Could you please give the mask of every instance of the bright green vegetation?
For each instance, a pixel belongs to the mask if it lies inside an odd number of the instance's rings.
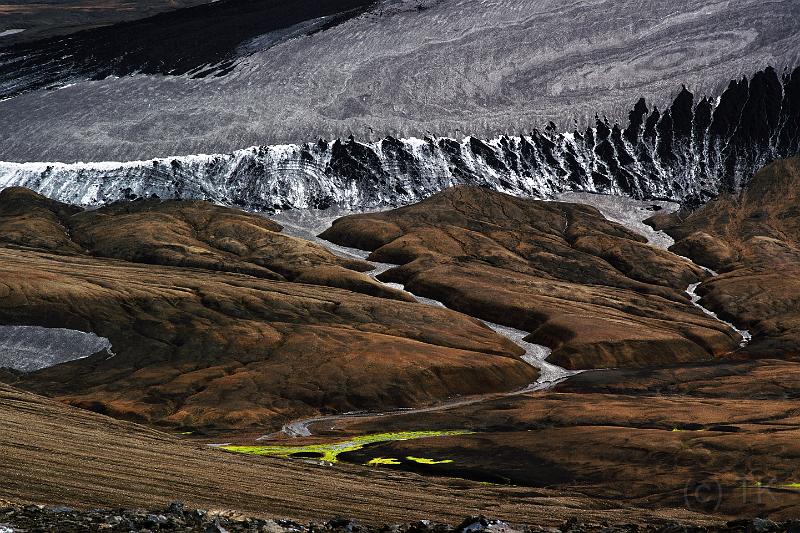
[[[411,456],[407,456],[406,460],[426,465],[432,465],[452,463],[454,461],[450,459],[444,460],[436,460],[427,458],[423,458]],[[399,465],[403,463],[400,460],[395,458],[388,458],[378,457],[372,459],[366,463],[367,466],[388,465]]]
[[[388,465],[400,465],[401,461],[395,458],[385,458],[380,457],[369,460],[366,464],[367,466]]]
[[[453,463],[453,460],[449,459],[441,460],[437,460],[426,458],[415,457],[411,456],[406,457],[407,460],[422,464],[431,465],[442,464]]]
[[[760,481],[755,481],[750,485],[746,485],[752,488],[777,488],[775,487],[784,488],[791,488],[800,489],[800,483],[797,482],[783,483],[776,484],[764,483]]]
[[[243,446],[235,445],[221,446],[220,448],[230,452],[281,457],[300,457],[313,458],[332,463],[337,462],[338,455],[345,453],[362,449],[365,445],[382,442],[413,440],[424,438],[465,435],[472,431],[456,430],[454,431],[422,431],[383,433],[359,436],[343,441],[329,443],[294,446],[275,445],[267,446]],[[394,463],[380,463],[384,464],[396,464]]]

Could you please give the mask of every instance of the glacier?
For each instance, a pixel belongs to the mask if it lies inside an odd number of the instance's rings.
[[[552,120],[561,132],[593,126],[595,114],[620,119],[640,96],[663,109],[685,84],[698,94],[719,95],[729,81],[771,65],[779,70],[800,65],[800,1],[772,0],[766,5],[758,0],[572,0],[298,0],[287,2],[226,1],[13,47],[0,47],[0,100],[0,146],[0,161],[133,161],[180,154],[227,153],[248,146],[353,137],[365,142],[433,135],[458,139],[468,135],[487,140],[504,134],[520,136]]]
[[[696,206],[724,191],[737,190],[759,168],[775,159],[800,154],[800,68],[779,73],[769,67],[748,78],[733,80],[718,97],[696,97],[684,86],[670,105],[661,110],[640,98],[622,125],[598,117],[591,128],[561,133],[552,122],[525,135],[499,136],[491,139],[435,137],[398,139],[390,136],[375,142],[360,142],[353,139],[251,147],[224,154],[203,154],[121,162],[61,163],[31,162],[0,162],[0,187],[23,186],[70,204],[93,206],[124,199],[148,197],[209,200],[215,203],[268,212],[337,206],[360,209],[404,205],[456,184],[478,185],[520,196],[548,198],[569,190],[623,195],[639,199],[668,199]]]

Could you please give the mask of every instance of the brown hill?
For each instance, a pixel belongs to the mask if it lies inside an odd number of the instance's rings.
[[[0,243],[10,244],[68,254],[80,253],[82,248],[70,239],[64,221],[81,210],[80,208],[57,202],[24,188],[12,187],[0,191]]]
[[[8,246],[0,249],[0,323],[62,327],[92,332],[111,340],[116,355],[101,354],[19,377],[20,384],[83,407],[139,421],[194,427],[275,426],[290,418],[333,410],[386,409],[424,404],[459,395],[505,391],[523,387],[536,379],[537,371],[519,358],[523,350],[473,319],[451,311],[338,289],[284,281],[286,277],[302,280],[317,268],[340,269],[355,276],[367,276],[345,268],[351,264],[308,242],[279,235],[277,225],[260,217],[200,202],[139,202],[79,213],[27,191],[15,189],[0,192],[0,231]]]
[[[678,242],[670,249],[693,258],[699,263],[721,272],[720,276],[702,285],[699,291],[705,305],[743,328],[750,329],[754,337],[745,351],[753,356],[797,359],[800,355],[800,228],[800,157],[772,163],[757,173],[742,193],[724,195],[692,213],[652,219],[651,224],[665,229]]]
[[[79,208],[51,200],[25,188],[8,188],[0,192],[0,242],[66,254],[80,254],[117,258],[140,263],[180,266],[246,274],[267,279],[296,281],[344,288],[373,295],[409,301],[414,300],[405,293],[385,287],[362,273],[373,268],[369,263],[357,260],[338,258],[320,245],[281,234],[281,225],[261,216],[200,201],[177,201],[143,200],[116,203],[96,210],[83,211]]]
[[[384,273],[380,279],[405,283],[412,292],[443,301],[449,307],[501,324],[532,332],[530,340],[555,348],[550,360],[569,368],[636,366],[703,360],[733,352],[738,341],[729,330],[692,306],[684,293],[687,286],[708,276],[704,271],[686,260],[647,244],[642,236],[606,219],[595,209],[584,205],[526,200],[475,187],[454,187],[415,205],[386,212],[343,217],[321,236],[339,244],[373,250],[369,259],[403,265]]]

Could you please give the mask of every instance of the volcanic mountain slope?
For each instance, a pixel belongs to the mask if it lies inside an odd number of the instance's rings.
[[[411,292],[443,301],[450,308],[532,333],[528,340],[554,348],[550,361],[569,368],[584,368],[653,365],[702,360],[722,356],[734,351],[739,340],[727,328],[693,307],[684,292],[688,285],[706,278],[708,274],[687,260],[647,244],[645,238],[603,218],[595,208],[581,205],[520,199],[481,188],[456,186],[415,205],[390,211],[340,218],[321,236],[336,243],[373,251],[369,259],[403,265],[382,274],[379,279],[404,283]]]
[[[0,35],[5,31],[9,33],[0,37],[0,46],[26,41],[30,41],[116,23],[123,21],[148,17],[160,12],[174,10],[207,2],[210,0],[149,0],[145,2],[130,0],[47,0],[32,2],[14,0],[4,2],[0,7],[3,25],[0,29]]]
[[[360,464],[375,459],[395,461],[388,467],[538,488],[484,487],[469,494],[490,503],[499,498],[501,517],[536,516],[542,503],[556,522],[563,512],[616,508],[624,498],[626,516],[685,515],[684,508],[735,515],[793,516],[798,508],[797,431],[798,364],[792,361],[742,360],[733,331],[696,310],[682,293],[689,283],[717,281],[691,262],[645,243],[645,239],[584,205],[518,199],[483,189],[459,186],[406,209],[341,218],[324,236],[343,244],[374,250],[371,257],[402,264],[383,275],[473,315],[533,331],[532,339],[554,347],[553,361],[565,365],[629,367],[580,374],[553,391],[506,396],[434,411],[328,418],[317,440],[388,431],[470,430],[478,433],[378,444],[339,457]],[[255,216],[202,203],[137,201],[86,213],[18,189],[3,193],[7,204],[0,221],[9,242],[0,251],[0,321],[48,322],[109,336],[116,351],[16,378],[18,384],[78,405],[151,422],[210,428],[274,427],[280,421],[328,410],[375,409],[440,401],[450,395],[509,389],[535,377],[535,370],[519,361],[517,349],[465,316],[429,306],[268,278],[283,274],[258,258],[266,255],[276,226]],[[63,434],[63,420],[97,416],[12,390],[0,404],[16,429],[0,436],[0,457],[12,457],[9,497],[30,500],[43,464],[53,469],[53,482],[43,485],[47,500],[163,503],[175,497],[172,482],[159,476],[143,495],[135,488],[119,491],[119,480],[141,475],[141,462],[154,463],[147,447],[176,460],[159,461],[199,506],[213,498],[249,510],[262,504],[246,494],[262,478],[240,464],[271,471],[271,458],[217,458],[220,451],[191,449],[191,457],[167,444],[139,443],[120,461],[117,438],[95,435],[89,444],[67,431],[73,452],[40,428],[53,428],[36,413],[55,411]],[[326,499],[331,482],[349,496],[317,509],[364,509],[360,489],[341,489],[338,476],[355,472],[344,466],[316,486],[312,466],[283,461],[282,467],[310,478],[315,498]],[[414,486],[406,497],[381,483],[421,479],[400,472],[363,472],[363,479],[384,476],[371,493],[418,506]],[[451,505],[471,483],[439,478],[427,481],[430,516],[437,516],[440,490],[450,490]],[[795,227],[790,200],[775,199],[774,204],[785,235]],[[88,463],[102,465],[79,483],[70,480]],[[225,432],[225,439],[249,439],[253,432]],[[219,235],[214,222],[222,216],[231,232]],[[305,255],[284,253],[288,265],[300,264]],[[247,266],[270,269],[243,274],[234,270]],[[203,468],[206,457],[227,469]],[[282,491],[269,500],[283,510]],[[764,255],[791,265],[792,256]],[[210,253],[218,267],[198,261]],[[391,505],[378,513],[402,515]],[[113,466],[99,450],[112,450]],[[242,247],[222,245],[229,236]],[[295,482],[284,482],[293,499]]]
[[[370,296],[330,287],[283,281],[283,274],[297,279],[321,266],[336,284],[350,285],[342,261],[315,245],[277,234],[278,225],[257,216],[200,203],[166,203],[142,202],[69,215],[73,209],[18,189],[2,192],[0,224],[7,245],[0,249],[0,323],[64,328],[92,332],[111,341],[115,356],[104,353],[18,377],[20,383],[71,403],[119,416],[157,423],[197,427],[271,426],[289,418],[331,410],[376,409],[417,405],[454,396],[520,388],[536,379],[537,371],[519,358],[523,350],[468,316],[415,303]],[[280,275],[269,266],[280,265]]]
[[[691,213],[651,218],[651,224],[664,229],[678,241],[671,249],[721,273],[719,277],[701,285],[699,292],[705,305],[725,317],[752,330],[754,338],[745,351],[753,357],[777,357],[795,360],[800,356],[800,318],[797,312],[800,305],[800,231],[800,159],[794,158],[773,163],[757,173],[748,187],[739,194],[726,194]]]
[[[4,123],[0,138],[0,160],[119,161],[187,154],[218,153],[271,142],[295,142],[352,135],[367,140],[434,133],[443,136],[515,134],[554,120],[562,131],[572,128],[575,117],[583,128],[598,114],[620,119],[640,96],[663,106],[683,82],[700,94],[717,94],[729,80],[772,65],[779,71],[798,64],[799,8],[795,0],[773,0],[765,10],[758,0],[695,3],[689,0],[561,1],[551,0],[459,0],[389,0],[263,1],[227,0],[109,29],[104,28],[3,52],[0,62],[0,86],[5,97],[47,84],[72,85],[57,91],[35,90],[0,103]]]
[[[368,0],[278,1],[225,0],[216,2],[199,2],[195,0],[196,7],[167,10],[153,6],[144,12],[170,11],[150,17],[54,38],[7,47],[3,51],[0,72],[6,74],[2,90],[3,96],[12,96],[22,92],[46,88],[68,80],[101,79],[111,76],[125,76],[136,73],[181,75],[188,74],[196,80],[212,74],[223,75],[231,70],[239,48],[267,46],[291,37],[298,31],[300,35],[334,25],[339,21],[360,13],[372,2]]]

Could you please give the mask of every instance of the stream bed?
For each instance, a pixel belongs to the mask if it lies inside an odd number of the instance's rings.
[[[489,327],[525,350],[522,360],[540,370],[540,377],[528,386],[516,391],[456,398],[432,406],[379,412],[357,412],[315,417],[293,421],[284,425],[280,431],[260,437],[258,441],[267,441],[282,437],[311,437],[316,432],[335,429],[337,422],[354,418],[366,418],[427,413],[490,401],[494,399],[549,389],[581,371],[568,370],[546,361],[552,350],[547,347],[525,341],[527,332],[499,324],[482,321]],[[674,211],[679,207],[677,203],[664,201],[639,201],[628,198],[585,193],[567,193],[559,196],[558,200],[594,206],[608,219],[618,223],[647,238],[649,244],[665,249],[675,243],[665,232],[655,230],[642,222],[658,210]],[[317,237],[335,221],[350,212],[330,208],[324,211],[316,210],[289,211],[270,217],[284,227],[284,233],[320,244],[339,257],[367,260],[370,252],[334,244]],[[230,446],[225,449],[246,453],[289,457],[319,455],[324,458],[338,450],[360,445],[365,438],[371,443],[382,441],[379,435],[365,435],[324,445],[302,446]],[[694,283],[687,287],[686,292],[694,305],[742,337],[742,347],[751,339],[748,332],[720,319],[716,314],[701,305],[696,290],[701,283]],[[398,265],[372,262],[376,269],[366,273],[381,283],[377,276]],[[442,302],[410,293],[419,303],[437,307],[446,307]],[[460,433],[454,431],[432,436],[423,431],[411,432],[418,438]],[[406,290],[404,286],[396,283],[384,283],[384,285],[401,290]],[[701,266],[714,277],[718,274]]]

